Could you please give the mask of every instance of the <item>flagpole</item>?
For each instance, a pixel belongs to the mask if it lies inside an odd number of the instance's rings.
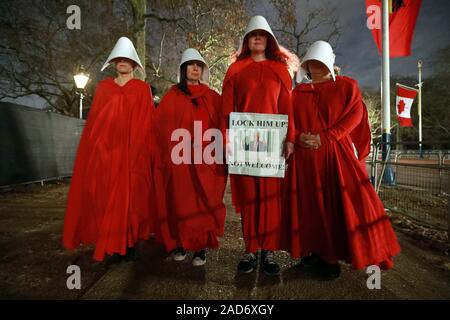
[[[382,107],[383,117],[382,126],[383,130],[382,137],[382,161],[389,162],[389,153],[391,139],[390,120],[390,73],[389,56],[390,58],[389,49],[389,22],[390,2],[389,0],[383,0],[382,5]],[[385,164],[385,175],[382,177],[385,184],[391,185],[395,184],[393,172],[391,166]]]
[[[418,75],[419,79],[418,88],[418,106],[419,126],[419,157],[423,159],[422,139],[422,83],[421,79],[422,69],[422,62],[420,59],[418,62]]]

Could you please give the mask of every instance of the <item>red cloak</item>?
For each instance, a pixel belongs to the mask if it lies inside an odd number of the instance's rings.
[[[256,62],[249,56],[232,64],[226,74],[223,85],[222,97],[223,103],[223,129],[228,128],[229,115],[231,111],[273,114],[287,114],[289,123],[287,141],[294,142],[295,138],[295,131],[292,113],[291,98],[292,79],[291,79],[286,66],[279,62],[268,60]],[[233,204],[237,212],[241,214],[242,229],[247,252],[254,252],[261,248],[267,250],[277,250],[280,246],[281,220],[281,197],[283,178],[255,177],[243,175],[230,175]]]
[[[188,130],[191,136],[191,142],[194,142],[194,121],[202,121],[202,135],[208,128],[220,128],[220,110],[221,102],[220,95],[205,85],[189,85],[191,96],[185,94],[174,85],[163,98],[156,111],[154,121],[155,146],[154,177],[158,208],[157,239],[164,244],[168,251],[181,247],[187,250],[198,251],[207,248],[218,248],[218,237],[223,235],[226,211],[223,201],[226,183],[226,177],[224,164],[206,164],[202,158],[202,164],[194,164],[194,148],[191,149],[192,164],[174,164],[171,158],[172,148],[180,142],[171,140],[171,135],[174,130],[182,128]],[[202,150],[210,142],[203,142]],[[193,100],[197,101],[197,106],[194,105]]]
[[[125,254],[127,247],[131,247],[140,239],[147,239],[153,228],[151,218],[152,193],[150,129],[154,107],[150,88],[143,80],[131,79],[122,87],[115,83],[112,78],[107,78],[98,84],[93,101],[78,148],[68,199],[64,226],[63,243],[67,249],[73,249],[82,244],[95,244],[94,259],[100,261],[104,260],[104,255],[116,253]]]
[[[392,257],[398,254],[400,249],[397,239],[381,202],[370,182],[364,163],[370,147],[370,130],[366,109],[356,82],[350,78],[337,76],[336,81],[314,84],[301,84],[295,88],[292,98],[296,131],[296,141],[294,159],[289,172],[290,185],[288,199],[290,205],[289,216],[287,220],[284,243],[286,249],[294,257],[301,257],[314,252],[330,263],[335,263],[339,260],[344,260],[358,269],[374,264],[386,269],[393,267]],[[300,147],[300,133],[319,133],[322,146],[316,150]],[[353,144],[357,152],[356,156]]]

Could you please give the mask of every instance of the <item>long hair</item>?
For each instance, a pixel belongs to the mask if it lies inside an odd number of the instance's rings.
[[[267,46],[265,50],[265,55],[268,60],[278,61],[282,63],[287,65],[287,61],[290,57],[277,48],[276,42],[272,35],[266,32],[267,36]],[[248,46],[248,35],[244,38],[243,43],[242,50],[240,54],[235,57],[238,61],[250,56],[251,52]]]
[[[189,89],[188,87],[187,80],[187,67],[189,63],[189,61],[188,61],[184,63],[183,63],[180,68],[180,79],[178,85],[177,83],[177,88],[186,95],[189,96],[193,95],[192,94]],[[191,102],[196,106],[198,106],[198,101],[197,103],[196,99],[191,99]]]
[[[278,61],[286,65],[292,78],[294,73],[298,71],[300,64],[300,60],[297,55],[286,48],[278,44],[279,50],[274,38],[267,32],[267,46],[265,52],[267,59],[272,60]],[[240,60],[244,59],[249,56],[251,53],[248,46],[248,35],[244,39],[242,49],[238,56],[238,52],[233,52],[230,58],[231,63]]]
[[[177,88],[181,91],[186,95],[190,96],[191,94],[191,93],[188,88],[187,81],[187,68],[188,62],[186,62],[182,64],[180,68],[180,77],[178,85],[177,83]]]

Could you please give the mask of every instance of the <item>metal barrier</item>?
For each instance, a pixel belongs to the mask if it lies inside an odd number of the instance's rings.
[[[371,154],[366,162],[371,176],[371,180],[375,187],[386,208],[392,211],[409,217],[421,224],[435,228],[450,231],[450,152],[446,150],[432,150],[420,152],[412,150],[399,150],[398,145],[418,146],[418,142],[389,143],[386,147],[387,152],[386,161],[382,161],[380,153],[382,142],[373,145]],[[384,176],[387,169],[393,173],[394,181],[385,182]]]
[[[0,102],[0,186],[7,186],[25,183],[39,182],[66,177],[72,174],[74,161],[79,141],[84,125],[84,121],[79,119],[7,102]]]

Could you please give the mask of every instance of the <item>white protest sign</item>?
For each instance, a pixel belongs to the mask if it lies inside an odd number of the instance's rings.
[[[249,113],[232,112],[230,115],[230,122],[228,134],[228,144],[227,163],[230,174],[246,175],[264,177],[277,177],[281,178],[285,177],[286,165],[283,155],[283,145],[287,134],[288,124],[288,115]]]

